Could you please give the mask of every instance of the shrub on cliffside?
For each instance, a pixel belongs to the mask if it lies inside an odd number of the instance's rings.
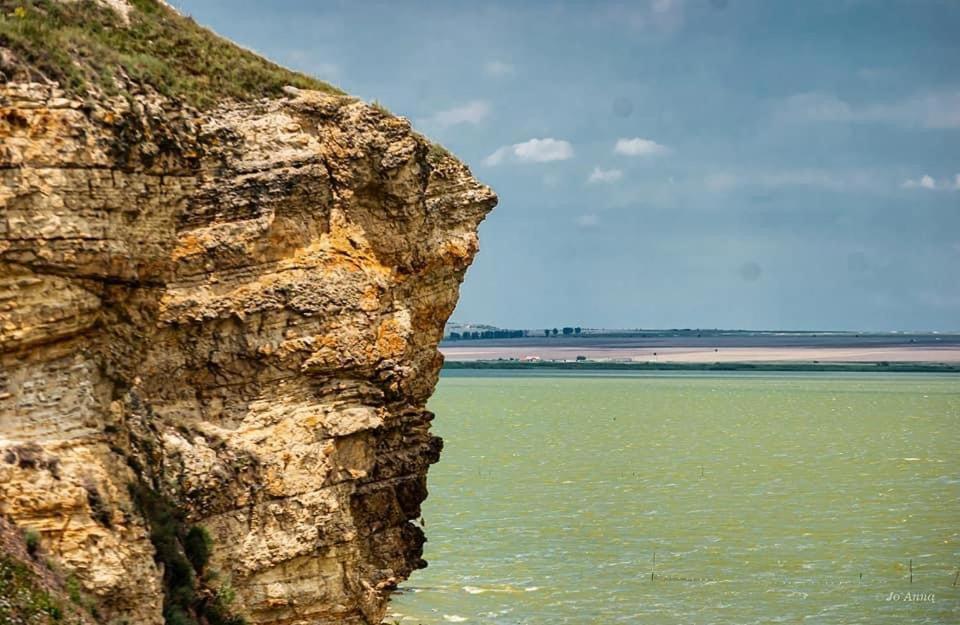
[[[199,526],[187,527],[183,513],[165,497],[143,484],[135,484],[130,488],[133,499],[148,522],[150,529],[150,539],[154,546],[156,561],[164,566],[164,602],[163,612],[166,625],[245,625],[244,618],[231,614],[229,603],[233,593],[212,589],[209,583],[216,575],[204,573],[213,548],[212,540],[206,530]]]

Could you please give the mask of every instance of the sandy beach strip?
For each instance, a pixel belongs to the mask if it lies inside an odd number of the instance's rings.
[[[630,345],[621,347],[561,346],[507,346],[501,345],[485,347],[444,345],[439,348],[448,361],[459,361],[513,359],[574,360],[579,356],[592,360],[607,360],[649,362],[681,362],[685,363],[740,362],[914,362],[960,363],[960,346],[901,346],[827,347],[821,346],[799,347],[756,347],[652,347]]]

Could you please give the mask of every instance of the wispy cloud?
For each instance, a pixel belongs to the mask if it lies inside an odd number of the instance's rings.
[[[610,5],[601,15],[604,21],[626,26],[637,32],[654,35],[671,35],[683,27],[685,20],[685,0],[637,0],[630,2]]]
[[[820,92],[811,92],[796,94],[781,101],[777,106],[776,117],[782,121],[884,123],[935,129],[960,128],[960,91],[947,92],[933,92],[917,95],[894,102],[854,105],[832,94]]]
[[[960,190],[960,174],[956,174],[953,180],[945,179],[939,181],[927,174],[925,174],[916,179],[907,179],[901,185],[902,188],[907,189],[944,190],[951,190],[955,191]]]
[[[635,138],[621,138],[617,140],[614,148],[614,152],[622,155],[631,156],[655,156],[665,154],[670,150],[667,147],[652,140],[637,137]]]
[[[513,65],[507,62],[496,60],[487,62],[484,66],[484,71],[487,75],[495,77],[501,77],[513,75],[515,73],[515,69]]]
[[[494,166],[508,160],[520,162],[547,162],[565,160],[572,158],[574,154],[573,147],[568,141],[551,138],[535,138],[524,142],[500,147],[484,159],[484,165]]]
[[[772,189],[776,188],[805,187],[844,192],[879,192],[896,190],[897,184],[887,175],[883,175],[879,172],[864,170],[843,171],[823,169],[783,169],[785,170],[742,172],[716,172],[704,177],[704,185],[708,190],[720,192],[743,188],[758,187]],[[905,180],[898,186],[903,189],[944,190],[960,190],[960,173],[952,179],[946,178],[937,179],[928,174],[923,174],[918,177]]]
[[[475,100],[464,105],[441,111],[421,121],[422,125],[440,128],[445,128],[456,125],[463,124],[478,124],[489,116],[491,108],[487,101]]]
[[[588,183],[612,183],[621,179],[623,172],[618,169],[603,169],[599,167],[595,167],[590,174],[588,178]]]
[[[833,95],[819,92],[809,92],[792,95],[786,98],[779,103],[777,107],[776,116],[783,121],[849,121],[852,117],[851,107],[847,103]]]
[[[707,175],[704,179],[704,184],[709,190],[716,191],[724,191],[736,188],[741,185],[742,178],[732,174],[726,173],[714,173]]]
[[[890,183],[883,185],[875,174],[863,171],[843,172],[818,169],[789,169],[774,171],[758,171],[741,173],[723,172],[714,173],[705,177],[704,184],[710,191],[728,191],[740,188],[755,187],[771,188],[800,187],[820,188],[835,191],[868,191],[891,187]]]
[[[597,226],[599,223],[599,217],[595,214],[585,214],[578,217],[576,221],[577,225],[581,228],[591,228]]]

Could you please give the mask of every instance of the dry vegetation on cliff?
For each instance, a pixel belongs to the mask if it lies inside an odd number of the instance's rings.
[[[241,101],[279,95],[286,85],[338,94],[342,92],[326,83],[279,66],[218,36],[155,0],[129,0],[133,8],[125,15],[92,0],[61,2],[50,0],[0,0],[0,47],[9,49],[0,67],[7,79],[56,80],[74,96],[84,97],[93,86],[107,94],[123,93],[129,83],[151,86],[164,95],[203,109],[229,98]]]

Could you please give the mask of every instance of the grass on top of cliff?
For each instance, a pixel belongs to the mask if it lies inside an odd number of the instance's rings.
[[[164,95],[181,100],[200,109],[208,108],[226,99],[245,101],[279,94],[285,85],[340,94],[340,90],[314,78],[283,68],[222,38],[155,0],[127,0],[131,7],[127,21],[116,11],[93,0],[0,0],[0,45],[13,53],[15,74],[35,80],[45,78],[58,81],[67,92],[82,98],[93,85],[109,95],[124,94],[128,83],[148,84]]]

